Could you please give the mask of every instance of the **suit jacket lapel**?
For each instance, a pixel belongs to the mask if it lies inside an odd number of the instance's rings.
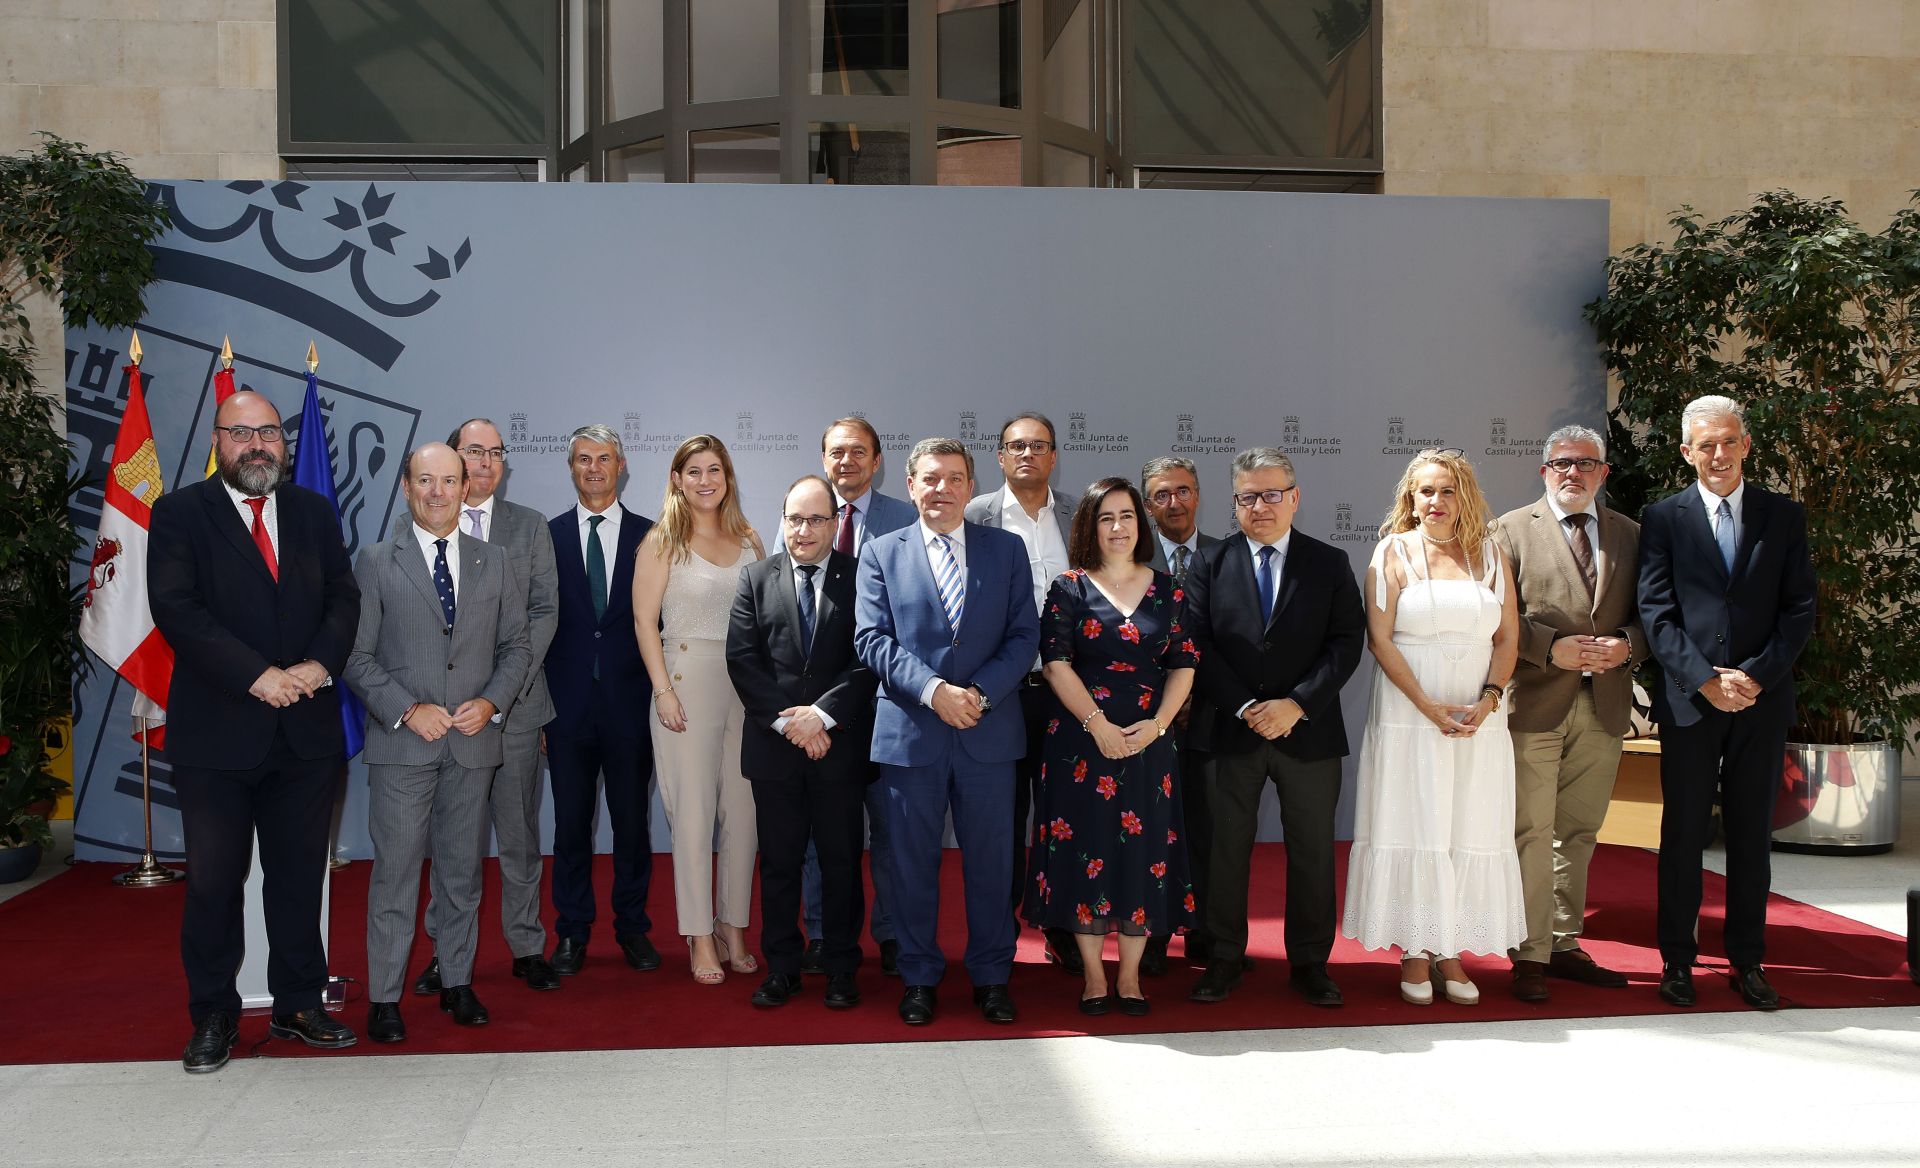
[[[577,511],[568,509],[570,538],[554,539],[556,571],[564,590],[578,590],[580,601],[586,603],[591,611],[591,601],[586,584],[585,566],[577,530]]]
[[[790,555],[785,552],[777,552],[771,558],[771,573],[776,609],[775,618],[782,629],[789,630],[800,661],[804,662],[808,655],[808,646],[802,641],[797,595],[798,582]],[[816,625],[819,614],[816,610]]]
[[[1762,527],[1767,520],[1772,496],[1749,485],[1744,494],[1739,538],[1736,549],[1732,577],[1737,578],[1745,572]]]
[[[1554,559],[1571,596],[1576,597],[1586,595],[1586,585],[1572,551],[1561,523],[1550,504],[1543,501],[1534,513],[1534,535],[1537,541],[1546,546],[1548,555]],[[1596,579],[1595,598],[1598,594],[1600,571],[1599,546],[1601,542],[1599,529],[1589,532],[1589,542],[1596,557]]]
[[[1293,568],[1294,561],[1300,549],[1293,547],[1290,540],[1287,555],[1281,560],[1279,568],[1281,575],[1277,596],[1263,635],[1274,628],[1283,610],[1287,607],[1296,591],[1299,575]],[[1256,593],[1256,604],[1259,599]]]
[[[630,600],[636,552],[642,537],[639,531],[638,517],[621,504],[615,504],[620,508],[621,518],[614,563],[607,565],[609,573],[609,593],[601,622],[604,628],[610,621],[632,623],[632,613]]]
[[[822,630],[839,615],[840,609],[835,599],[835,593],[847,570],[838,562],[838,558],[830,554],[822,566],[827,576],[820,590],[820,598],[816,609],[815,640],[819,640]]]
[[[250,530],[237,511],[223,483],[217,479],[209,481],[208,488],[203,494],[213,524],[232,544],[237,555],[262,577],[269,586],[275,585],[275,581],[254,541]]]
[[[1714,535],[1711,518],[1708,514],[1696,484],[1689,484],[1681,496],[1680,509],[1680,525],[1683,531],[1683,538],[1691,540],[1694,545],[1694,554],[1705,559],[1723,580],[1731,579]]]
[[[431,605],[432,611],[439,613],[441,609],[439,596],[423,557],[424,552],[415,539],[410,521],[396,536],[394,544],[394,554],[396,563],[403,576],[409,580],[423,599]]]

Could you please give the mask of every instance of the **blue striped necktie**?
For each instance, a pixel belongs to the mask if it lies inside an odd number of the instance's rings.
[[[943,534],[936,537],[941,553],[937,575],[937,581],[943,606],[952,628],[957,632],[964,612],[964,580],[954,552],[950,536]]]

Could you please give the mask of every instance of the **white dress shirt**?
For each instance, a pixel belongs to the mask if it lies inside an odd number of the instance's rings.
[[[836,489],[834,496],[836,500],[835,515],[835,531],[836,537],[838,532],[838,515],[841,507],[849,505],[853,507],[852,518],[853,527],[852,544],[853,553],[857,554],[865,544],[865,532],[867,513],[867,500],[873,492],[869,490],[856,497],[850,498],[841,496]]]
[[[823,558],[815,567],[811,589],[814,598],[815,630],[817,634],[828,561]],[[800,570],[801,565],[790,556],[789,579],[797,599],[800,588],[807,586]],[[818,717],[827,730],[833,730],[838,723],[818,705],[809,705],[808,709]],[[778,717],[772,725],[776,732],[784,733],[790,718]],[[856,516],[860,512],[856,506]]]
[[[1176,549],[1184,547],[1188,550],[1187,561],[1189,570],[1198,551],[1197,542],[1199,533],[1197,527],[1185,541],[1173,541],[1168,539],[1155,527],[1153,536],[1158,541],[1169,573],[1173,571]]]
[[[607,587],[611,590],[618,547],[622,510],[616,499],[604,512],[597,513],[590,511],[584,504],[576,503],[576,516],[583,566],[587,561],[589,537],[593,530],[589,522],[591,515],[600,514],[605,521],[598,526],[597,535],[601,543],[603,558],[607,571]],[[601,598],[610,602],[610,596]]]
[[[1724,499],[1729,504],[1734,530],[1734,546],[1738,548],[1743,528],[1743,502],[1745,482],[1744,477]],[[1710,533],[1717,538],[1719,521],[1717,513],[1723,497],[1715,494],[1702,482],[1696,481],[1696,487],[1703,501]]]
[[[494,514],[495,495],[490,495],[478,503],[462,503],[458,528],[463,533],[486,542],[491,542],[491,531]],[[476,510],[480,512],[479,524],[480,528],[477,537],[473,530],[473,518],[468,512]]]
[[[280,547],[277,528],[277,492],[268,492],[264,497],[267,501],[261,511],[261,520],[267,531],[278,562]],[[254,520],[254,510],[247,501],[248,496],[237,490],[223,479],[222,485],[228,494],[241,518],[244,529],[251,533]]]
[[[930,569],[936,584],[936,594],[944,560],[944,553],[935,545],[941,534],[934,532],[923,519],[917,525],[922,537]],[[963,522],[947,535],[951,541],[953,554],[963,581],[966,579],[967,561],[965,535],[966,526]],[[919,698],[923,706],[931,707],[933,695],[944,679],[935,677],[924,686]]]
[[[447,541],[446,562],[452,582],[457,604],[460,581],[460,558],[458,554],[458,530],[443,537],[437,536],[414,522],[412,529],[426,565],[429,577],[431,579],[438,552],[434,541],[443,538]]]
[[[1259,553],[1261,548],[1271,546],[1276,550],[1271,560],[1272,590],[1269,600],[1271,608],[1277,608],[1284,576],[1285,565],[1290,546],[1291,533],[1290,529],[1277,540],[1270,544],[1255,541],[1249,537],[1248,546],[1252,558],[1256,588],[1259,580]],[[1246,711],[1260,699],[1246,701],[1235,713],[1235,718],[1244,718]]]
[[[1036,613],[1043,611],[1047,595],[1053,580],[1068,569],[1068,551],[1053,511],[1055,500],[1050,488],[1037,518],[1029,515],[1011,489],[1002,487],[1001,496],[1001,523],[1003,528],[1020,536],[1027,550],[1034,595]]]

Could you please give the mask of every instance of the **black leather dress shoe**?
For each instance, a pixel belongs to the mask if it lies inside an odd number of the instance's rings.
[[[1145,976],[1162,976],[1167,972],[1168,966],[1167,954],[1170,937],[1164,933],[1148,938],[1140,963],[1140,973]]]
[[[824,940],[819,938],[808,940],[801,956],[800,969],[801,974],[820,975],[826,972],[824,964]]]
[[[560,985],[558,973],[542,954],[534,954],[528,956],[515,958],[512,963],[512,976],[524,980],[530,989],[542,991],[558,989]]]
[[[1690,966],[1668,964],[1664,967],[1659,985],[1659,996],[1671,1005],[1682,1007],[1691,1007],[1695,1005],[1696,997]]]
[[[853,1008],[859,1004],[861,997],[854,973],[834,973],[828,975],[824,1001],[828,1008],[841,1010]]]
[[[897,1011],[902,1021],[909,1025],[923,1025],[932,1022],[936,1009],[936,987],[908,985],[904,992]]]
[[[488,1011],[474,993],[470,985],[445,987],[440,996],[440,1009],[451,1015],[455,1023],[464,1026],[476,1026],[488,1024],[490,1017]]]
[[[412,988],[413,994],[425,996],[438,994],[443,989],[438,959],[436,954],[430,961],[417,978]]]
[[[569,938],[560,938],[557,943],[549,962],[556,974],[563,976],[577,975],[583,965],[586,951],[586,941]]]
[[[616,937],[617,942],[630,966],[635,970],[644,971],[657,970],[661,964],[660,954],[645,934],[632,934]]]
[[[1779,995],[1770,984],[1761,966],[1756,965],[1747,967],[1734,967],[1731,980],[1743,1001],[1752,1008],[1767,1011],[1777,1010],[1780,1005]]]
[[[370,1004],[366,1029],[369,1040],[379,1043],[387,1044],[403,1042],[406,1037],[406,1028],[397,1003],[375,1003]]]
[[[183,1053],[182,1059],[183,1069],[189,1073],[209,1073],[221,1069],[229,1061],[231,1049],[237,1039],[237,1024],[232,1015],[221,1010],[210,1013],[198,1024]]]
[[[1130,997],[1118,994],[1116,998],[1120,1012],[1124,1015],[1132,1017],[1144,1017],[1150,1013],[1150,1004],[1147,998],[1141,997]]]
[[[1293,989],[1313,1006],[1329,1008],[1343,1006],[1343,996],[1338,986],[1328,974],[1324,965],[1317,964],[1293,968],[1290,972],[1289,979]]]
[[[1092,998],[1080,997],[1078,1004],[1078,1010],[1084,1015],[1097,1017],[1106,1015],[1110,1008],[1110,995],[1103,994]]]
[[[1203,935],[1190,932],[1185,935],[1183,942],[1183,952],[1187,963],[1204,969],[1209,964],[1211,955],[1211,941]]]
[[[768,974],[762,982],[753,992],[750,999],[752,1006],[768,1008],[784,1006],[801,989],[802,981],[799,975],[791,975],[775,972]]]
[[[1084,975],[1084,964],[1076,943],[1075,934],[1068,930],[1057,928],[1042,929],[1045,940],[1045,957],[1048,962],[1058,964],[1065,972],[1077,976]]]
[[[893,977],[901,976],[898,969],[899,945],[897,940],[890,939],[879,942],[880,958],[880,970],[883,975]]]
[[[986,1021],[998,1024],[1012,1023],[1015,1019],[1017,1012],[1007,984],[977,986],[973,992],[974,1001]]]
[[[358,1039],[350,1028],[334,1020],[319,1006],[290,1015],[271,1017],[269,1024],[269,1034],[277,1038],[297,1038],[312,1047],[324,1049],[339,1049],[355,1045]]]
[[[1189,994],[1190,999],[1197,1002],[1214,1003],[1225,1001],[1232,990],[1240,985],[1242,977],[1242,966],[1239,961],[1231,959],[1214,959],[1209,962],[1205,971],[1195,984]]]

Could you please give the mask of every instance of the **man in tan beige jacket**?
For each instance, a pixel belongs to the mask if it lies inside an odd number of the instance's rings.
[[[1580,946],[1589,860],[1608,807],[1630,715],[1633,666],[1648,653],[1636,610],[1638,524],[1601,504],[1597,498],[1608,474],[1603,436],[1583,426],[1557,429],[1545,443],[1541,473],[1546,489],[1541,500],[1500,516],[1496,537],[1513,566],[1522,620],[1519,664],[1512,680],[1509,724],[1516,760],[1516,843],[1523,884],[1527,938],[1512,956],[1512,994],[1522,1001],[1546,1001],[1548,975],[1606,988],[1626,986],[1625,975],[1602,967]]]

